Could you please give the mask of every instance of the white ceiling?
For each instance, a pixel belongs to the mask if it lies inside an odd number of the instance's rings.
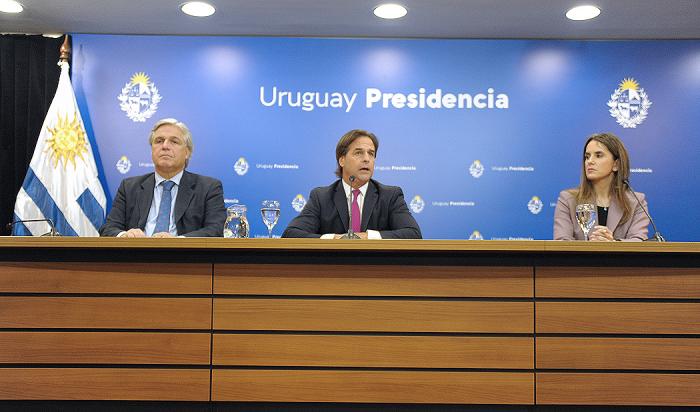
[[[514,38],[583,39],[700,39],[700,0],[392,0],[407,6],[408,16],[396,21],[385,21],[375,17],[371,11],[381,0],[207,0],[218,9],[212,17],[196,18],[181,14],[178,6],[186,0],[19,0],[26,9],[19,15],[0,14],[0,33],[92,33],[137,34],[228,35],[251,35],[341,37]],[[597,19],[585,22],[570,21],[563,16],[568,8],[582,4],[595,4],[603,10]]]

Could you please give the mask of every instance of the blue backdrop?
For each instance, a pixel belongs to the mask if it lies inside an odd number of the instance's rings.
[[[267,234],[258,210],[263,199],[280,200],[283,213],[274,233],[279,235],[315,186],[329,185],[335,178],[335,143],[344,132],[357,127],[375,132],[380,141],[374,178],[384,183],[401,186],[426,238],[551,239],[554,206],[560,190],[577,185],[581,171],[582,145],[588,135],[608,130],[621,137],[630,151],[633,171],[631,181],[636,190],[647,193],[651,213],[669,241],[699,241],[698,190],[700,179],[696,171],[700,142],[696,125],[700,118],[700,41],[414,40],[73,35],[73,80],[77,98],[105,180],[105,190],[111,198],[123,178],[153,171],[147,139],[151,127],[158,118],[174,117],[187,123],[194,136],[194,152],[188,170],[222,179],[227,201],[247,204],[252,237]]]

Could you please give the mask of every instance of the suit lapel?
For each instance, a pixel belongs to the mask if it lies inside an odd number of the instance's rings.
[[[343,187],[342,180],[339,180],[335,188],[335,193],[333,197],[333,201],[337,210],[343,226],[344,230],[347,231],[349,224],[349,220],[348,201]]]
[[[620,206],[614,198],[611,201],[610,206],[608,210],[608,215],[606,225],[610,230],[610,231],[614,232],[618,225],[622,217],[622,210]]]
[[[185,171],[182,176],[178,190],[173,217],[176,226],[186,211],[192,199],[194,192],[195,181],[189,172]]]
[[[363,205],[362,212],[362,218],[361,231],[366,233],[370,218],[375,207],[376,203],[378,199],[378,191],[376,186],[370,179],[367,189]]]
[[[152,203],[155,184],[155,174],[152,174],[141,183],[140,191],[138,194],[137,202],[139,214],[138,221],[138,227],[144,230],[149,212]]]

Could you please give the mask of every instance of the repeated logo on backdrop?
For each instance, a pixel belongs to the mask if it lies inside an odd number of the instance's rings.
[[[244,157],[240,157],[235,163],[234,166],[235,173],[241,176],[245,175],[248,171],[249,169],[249,165],[248,163]]]
[[[130,161],[127,157],[128,156],[122,155],[115,165],[117,169],[121,174],[125,174],[129,172],[131,168],[132,165]]]
[[[153,82],[151,82],[149,76],[142,72],[138,72],[133,75],[128,83],[122,88],[121,93],[118,97],[121,110],[127,114],[128,118],[135,122],[144,122],[154,114],[158,108],[158,105],[162,98]]]
[[[470,240],[484,240],[483,236],[478,230],[474,230],[468,238]]]
[[[607,104],[610,108],[609,112],[623,128],[635,128],[645,120],[648,114],[648,110],[652,103],[649,99],[644,89],[639,87],[638,82],[632,78],[625,78],[614,92]]]
[[[543,207],[543,203],[541,199],[537,196],[533,196],[527,204],[528,209],[531,213],[535,215],[538,214],[542,211]]]
[[[411,201],[409,205],[410,208],[413,213],[421,213],[425,207],[425,203],[421,196],[417,195],[411,200]]]
[[[483,175],[484,171],[484,167],[482,163],[478,160],[476,160],[469,166],[469,171],[472,177],[477,178],[481,177]]]
[[[305,206],[306,204],[306,200],[302,194],[297,194],[295,198],[292,200],[291,204],[293,209],[297,212],[301,212]]]

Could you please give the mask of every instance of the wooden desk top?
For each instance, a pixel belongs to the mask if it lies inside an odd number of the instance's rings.
[[[5,250],[30,248],[65,249],[78,249],[82,248],[107,250],[112,249],[201,249],[219,250],[224,249],[257,250],[340,251],[374,251],[389,252],[394,251],[455,252],[453,251],[496,253],[631,253],[635,254],[660,253],[693,254],[700,253],[700,243],[692,242],[669,242],[665,243],[647,242],[582,242],[578,241],[522,240],[505,241],[497,240],[362,240],[357,241],[308,239],[264,239],[185,238],[165,239],[148,238],[130,239],[119,238],[33,237],[0,237],[0,248]]]

